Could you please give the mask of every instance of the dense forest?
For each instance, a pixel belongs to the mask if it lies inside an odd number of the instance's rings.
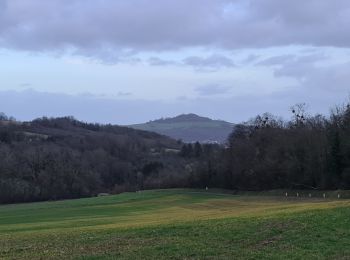
[[[204,153],[200,160],[199,167],[192,179],[195,179],[194,185],[198,187],[208,186],[239,190],[301,189],[313,189],[317,190],[334,189],[350,189],[350,106],[336,107],[328,118],[321,115],[309,116],[305,110],[305,104],[299,104],[291,107],[292,120],[286,122],[268,113],[259,116],[243,124],[236,125],[228,140],[226,149],[217,149],[216,154]],[[196,146],[190,148],[187,144],[182,150],[182,154],[187,154],[189,150],[194,154],[198,153]]]
[[[118,193],[127,190],[141,189],[145,187],[171,187],[181,185],[176,182],[180,179],[178,173],[184,171],[184,164],[180,162],[176,153],[181,146],[179,142],[164,136],[149,132],[122,127],[108,125],[88,124],[80,122],[71,117],[57,118],[43,118],[28,122],[19,122],[0,114],[0,203],[48,200],[93,196],[99,193],[112,192]]]
[[[0,113],[0,203],[6,203],[74,198],[98,195],[100,193],[117,193],[142,189],[184,187],[202,188],[213,187],[237,190],[301,189],[350,189],[350,106],[336,107],[328,118],[321,115],[309,116],[303,104],[292,106],[290,122],[267,113],[241,124],[235,125],[225,145],[192,143],[183,143],[155,133],[131,129],[126,127],[83,123],[71,117],[37,119],[30,122],[19,122]]]

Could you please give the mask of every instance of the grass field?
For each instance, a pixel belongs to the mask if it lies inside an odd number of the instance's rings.
[[[350,259],[350,200],[288,199],[281,197],[237,196],[187,190],[170,190],[166,191],[149,191],[86,199],[0,206],[0,259],[181,259]]]

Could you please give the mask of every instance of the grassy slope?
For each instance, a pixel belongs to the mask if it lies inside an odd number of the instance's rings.
[[[219,259],[236,258],[252,259],[257,258],[288,259],[350,259],[350,200],[333,201],[327,200],[286,200],[285,198],[247,197],[224,195],[178,190],[170,191],[153,191],[87,199],[53,202],[0,206],[0,259],[45,259],[49,258],[64,259],[74,258],[83,259],[117,258],[126,259],[160,259],[164,258]]]

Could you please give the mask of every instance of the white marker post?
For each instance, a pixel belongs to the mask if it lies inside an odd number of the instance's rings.
[[[326,198],[326,194],[324,192],[323,197],[324,198]]]

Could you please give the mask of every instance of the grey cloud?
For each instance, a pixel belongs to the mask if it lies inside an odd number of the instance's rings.
[[[204,57],[193,56],[185,58],[182,62],[186,65],[192,66],[198,69],[214,69],[225,68],[234,67],[235,65],[233,61],[229,58],[222,55],[210,55],[212,56]]]
[[[269,66],[280,65],[284,63],[288,62],[295,59],[297,57],[294,55],[279,55],[281,56],[276,56],[265,59],[257,63],[257,65]]]
[[[279,69],[276,69],[277,75],[279,74],[278,70],[284,70],[285,67],[293,67],[297,68],[299,67],[302,71],[302,67],[307,67],[321,61],[327,60],[329,57],[328,58],[325,54],[315,53],[314,54],[304,55],[289,55],[291,54],[276,56],[270,57],[263,60],[257,63],[256,64],[256,65],[261,66],[279,66],[283,68]],[[304,73],[307,73],[307,70],[305,70]]]
[[[161,59],[156,57],[152,57],[148,59],[148,64],[150,64],[152,66],[162,66],[175,65],[179,65],[178,63],[170,60]]]
[[[153,66],[167,66],[171,65],[178,66],[189,66],[194,68],[199,71],[215,71],[221,68],[225,68],[234,67],[235,65],[233,61],[229,58],[222,55],[216,54],[214,54],[207,57],[191,56],[184,59],[180,62],[173,61],[171,60],[167,60],[156,57],[152,57],[148,59],[148,64],[152,65]]]
[[[213,96],[217,95],[226,94],[230,92],[231,88],[232,87],[216,84],[212,84],[208,85],[205,85],[196,87],[195,90],[200,96]]]
[[[112,48],[109,46],[104,46],[100,48],[95,47],[90,49],[77,49],[71,52],[74,55],[82,56],[88,59],[93,60],[95,61],[97,57],[99,62],[104,64],[107,65],[113,65],[118,63],[122,63],[135,64],[140,63],[143,61],[141,59],[135,56],[136,52],[131,50],[116,50]]]
[[[275,63],[274,65],[280,65],[280,67],[275,69],[275,73],[274,71],[275,76],[279,77],[284,76],[295,77],[293,78],[301,79],[316,69],[317,69],[317,63],[326,59],[327,58],[325,55],[321,54],[310,54],[312,55],[298,56],[288,56],[290,57],[284,59],[280,59],[280,61]],[[274,64],[269,64],[272,65]]]
[[[311,95],[316,90],[327,96],[330,92],[339,91],[343,92],[344,91],[349,90],[350,74],[347,72],[350,71],[350,62],[340,63],[335,63],[329,62],[328,58],[325,54],[313,54],[300,56],[292,55],[287,55],[272,57],[260,62],[259,65],[272,66],[276,66],[274,69],[274,73],[275,77],[287,77],[295,79],[296,81],[295,87],[309,90]],[[325,61],[328,62],[321,64],[319,63]]]
[[[299,0],[291,1],[269,0],[252,1],[246,0],[134,0],[52,0],[48,1],[36,0],[0,0],[0,46],[6,48],[35,51],[51,51],[58,52],[74,49],[80,54],[102,59],[111,59],[118,60],[120,53],[127,51],[130,55],[143,51],[156,51],[173,50],[190,47],[211,47],[229,49],[242,48],[280,46],[295,44],[300,45],[350,47],[350,35],[348,31],[350,20],[350,2],[346,0]],[[101,49],[108,48],[115,51],[105,54]]]
[[[252,54],[251,54],[245,58],[242,62],[244,64],[249,64],[256,61],[256,60],[260,58],[260,55]]]
[[[270,57],[263,60],[255,64],[261,66],[272,66],[276,67],[274,70],[274,75],[277,77],[281,77],[285,76],[289,77],[293,77],[297,79],[301,79],[315,69],[318,62],[327,60],[329,58],[323,54],[314,53],[316,54],[304,55],[299,56],[297,55],[283,55]]]
[[[348,73],[350,70],[350,63],[345,63],[333,65],[322,66],[318,66],[312,63],[294,63],[290,64],[287,64],[274,72],[277,77],[290,77],[294,78],[298,80],[298,86],[302,88],[309,89],[312,95],[315,91],[318,91],[326,96],[330,93],[335,92],[343,93],[347,90],[347,94],[350,94],[349,81],[350,83],[350,74]]]

